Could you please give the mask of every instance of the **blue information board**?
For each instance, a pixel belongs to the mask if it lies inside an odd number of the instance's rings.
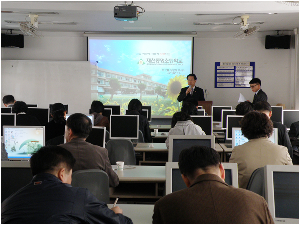
[[[215,88],[249,88],[250,86],[249,81],[253,79],[255,76],[255,62],[215,62]]]

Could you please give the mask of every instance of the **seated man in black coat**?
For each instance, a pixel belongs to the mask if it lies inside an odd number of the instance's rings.
[[[85,188],[71,187],[72,173],[72,169],[75,163],[75,159],[70,152],[59,146],[50,146],[48,147],[43,147],[32,156],[30,160],[30,164],[33,176],[32,182],[27,185],[8,198],[2,203],[1,214],[1,222],[4,223],[24,224],[59,223],[104,223],[108,224],[113,223],[132,223],[131,219],[122,215],[122,210],[117,206],[109,209],[105,203],[100,201]]]
[[[38,119],[34,116],[26,114],[28,109],[28,108],[25,102],[21,101],[16,101],[12,107],[12,113],[16,113],[16,125],[19,126],[39,126],[41,125]]]
[[[290,140],[287,130],[286,126],[279,122],[277,122],[273,121],[273,127],[278,129],[278,145],[281,145],[287,147],[291,158],[293,158],[293,149]],[[272,110],[271,106],[268,102],[264,101],[260,101],[254,105],[254,110],[266,114],[270,119],[272,115]]]
[[[196,75],[194,74],[190,74],[187,76],[188,84],[190,86],[181,89],[180,93],[177,99],[179,102],[183,101],[183,103],[188,102],[197,102],[197,106],[198,105],[198,101],[205,101],[203,90],[203,89],[200,88],[195,86],[197,79]]]

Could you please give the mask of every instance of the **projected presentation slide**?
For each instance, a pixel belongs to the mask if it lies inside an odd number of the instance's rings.
[[[28,127],[24,128],[20,128],[14,127],[16,128],[6,128],[4,131],[4,136],[5,148],[8,154],[8,158],[30,158],[33,153],[40,149],[43,145],[44,135],[43,128],[32,128]]]
[[[152,111],[152,115],[173,115],[176,111],[180,110],[181,105],[177,100],[180,89],[187,86],[186,76],[192,72],[192,37],[170,40],[172,39],[164,40],[125,40],[121,38],[105,39],[90,37],[88,42],[89,60],[91,64],[91,100],[99,100],[105,105],[121,105],[121,114],[125,114],[130,100],[136,98],[140,100],[142,104],[151,106]]]

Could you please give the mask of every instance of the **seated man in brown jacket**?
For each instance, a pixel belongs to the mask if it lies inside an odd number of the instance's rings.
[[[218,223],[225,224],[229,223],[233,224],[252,223],[274,223],[269,211],[267,204],[264,198],[250,191],[232,187],[224,182],[225,174],[224,168],[220,161],[220,156],[214,149],[202,146],[195,146],[184,150],[180,153],[179,160],[179,168],[185,183],[188,188],[175,192],[163,197],[155,203],[153,218],[153,223],[184,224],[194,223],[195,224],[214,224]]]
[[[110,186],[115,187],[119,184],[119,179],[117,175],[112,168],[108,157],[108,153],[107,149],[91,144],[85,141],[92,129],[92,124],[90,119],[86,115],[79,113],[75,113],[68,117],[66,124],[67,128],[65,133],[66,143],[61,145],[60,146],[66,149],[72,153],[76,161],[73,171],[88,169],[100,169],[104,171],[108,174]]]

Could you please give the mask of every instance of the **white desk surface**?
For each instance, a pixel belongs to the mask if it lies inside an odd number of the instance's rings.
[[[152,129],[171,129],[171,125],[149,125],[149,128]]]
[[[152,224],[152,219],[154,207],[154,205],[150,205],[134,204],[117,204],[123,211],[123,215],[127,216],[127,217],[131,218],[134,224]],[[109,208],[112,208],[113,204],[107,204]]]
[[[138,143],[136,147],[135,148],[134,147],[135,151],[140,152],[168,152],[168,150],[165,143]],[[153,147],[150,147],[150,145],[153,145]]]
[[[220,143],[220,146],[224,149],[224,153],[225,152],[231,153],[233,148],[228,148],[224,145],[229,143]]]
[[[170,132],[157,132],[156,136],[153,131],[152,133],[151,131],[151,136],[154,138],[167,138],[168,137],[168,133]]]
[[[148,182],[146,181],[155,182],[165,182],[166,179],[165,174],[165,166],[141,166],[135,165],[131,166],[127,165],[124,166],[124,170],[117,170],[117,165],[112,165],[112,167],[118,176],[120,182],[128,181],[133,182]]]

